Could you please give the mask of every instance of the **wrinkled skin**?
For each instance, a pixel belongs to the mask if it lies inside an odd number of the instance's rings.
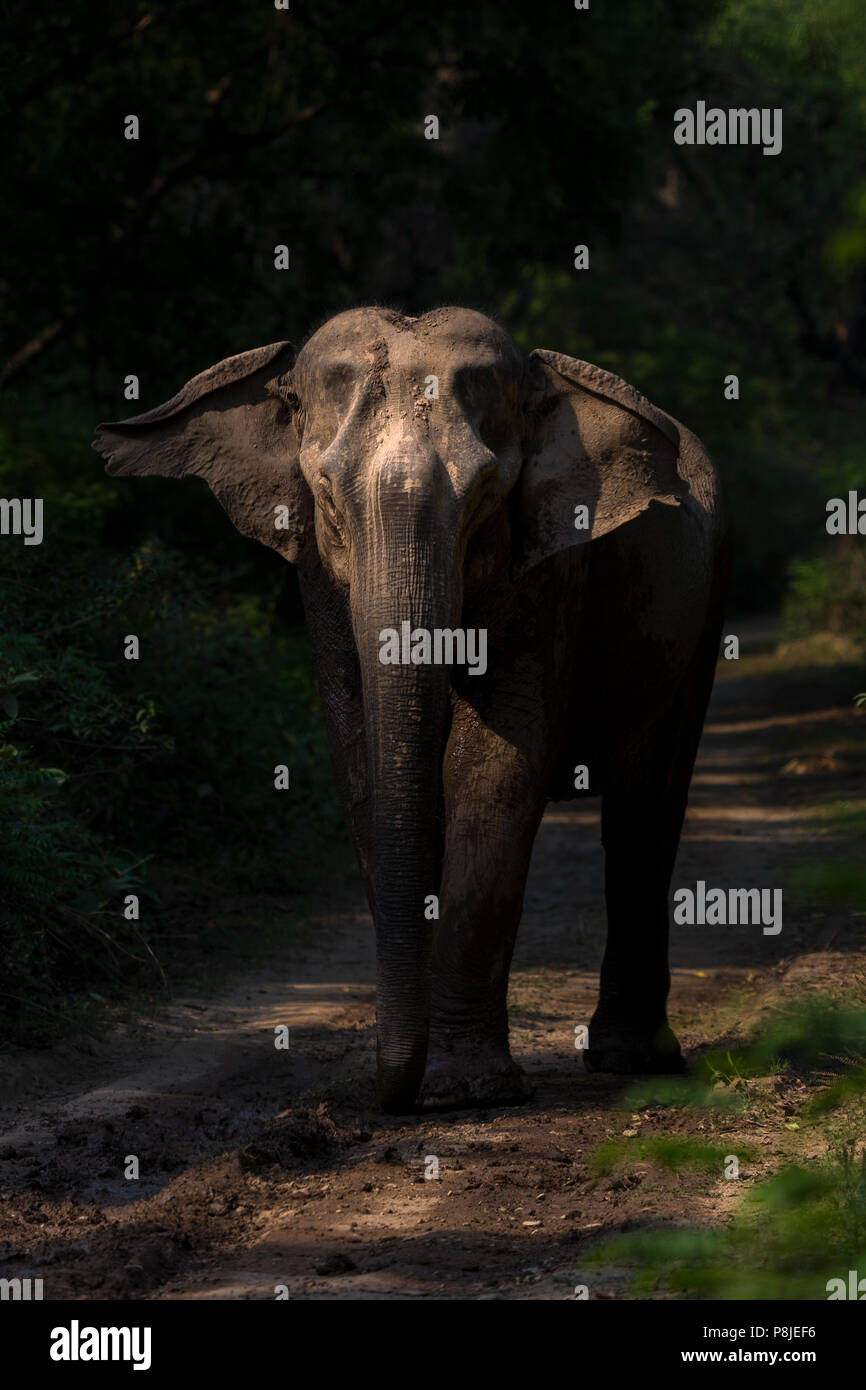
[[[669,885],[720,637],[728,544],[714,470],[698,440],[616,377],[556,353],[523,354],[501,327],[474,311],[447,307],[414,319],[372,307],[343,313],[321,327],[298,353],[284,343],[233,357],[195,378],[168,404],[131,421],[101,426],[96,444],[112,473],[204,476],[239,528],[297,563],[329,733],[333,765],[376,924],[379,1095],[386,1110],[406,1112],[422,1097],[444,1105],[521,1101],[530,1090],[509,1052],[505,993],[532,845],[547,800],[601,795],[608,927],[598,1006],[590,1023],[587,1068],[617,1072],[677,1071],[683,1059],[666,1019]],[[415,628],[485,628],[487,673],[473,676],[465,666],[381,664],[379,633],[407,621]],[[573,788],[578,765],[588,767],[588,793]],[[430,895],[439,896],[439,920],[428,920]]]

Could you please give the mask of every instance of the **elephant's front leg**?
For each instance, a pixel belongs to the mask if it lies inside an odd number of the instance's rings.
[[[531,850],[545,804],[543,776],[540,767],[541,730],[537,739],[532,737],[532,718],[526,719],[519,738],[509,730],[510,720],[496,721],[501,734],[484,725],[472,707],[457,705],[444,763],[446,828],[439,917],[434,938],[431,1030],[423,1097],[429,1103],[452,1106],[523,1102],[533,1089],[509,1053],[506,999],[510,964],[522,907]]]

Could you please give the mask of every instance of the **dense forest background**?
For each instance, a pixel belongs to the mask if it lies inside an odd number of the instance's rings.
[[[223,890],[290,891],[314,873],[323,839],[340,837],[293,571],[274,554],[240,538],[203,484],[109,482],[89,445],[96,422],[146,411],[218,359],[280,338],[300,343],[330,313],[371,300],[419,314],[439,303],[464,302],[501,318],[525,347],[551,347],[617,371],[702,435],[719,463],[737,525],[733,611],[782,611],[788,637],[823,629],[849,658],[866,644],[866,565],[861,547],[825,536],[825,501],[863,483],[866,441],[866,8],[853,0],[617,0],[617,5],[440,0],[434,7],[297,0],[284,12],[265,0],[114,4],[93,0],[38,7],[5,3],[0,62],[5,173],[0,225],[0,495],[45,498],[45,542],[0,541],[0,806],[5,842],[0,870],[1,1026],[14,1037],[37,1031],[45,1000],[98,997],[99,982],[150,967],[149,925],[121,915],[126,892],[157,905],[161,869],[183,863]],[[685,148],[673,144],[673,111],[702,99],[710,105],[783,108],[784,148],[775,158],[754,147]],[[274,795],[273,766],[291,765],[294,796]],[[122,659],[125,634],[141,637],[141,660]],[[274,247],[290,246],[290,270],[274,269]],[[575,245],[589,246],[590,269],[573,268]],[[123,399],[130,373],[142,384],[138,404]],[[740,400],[725,400],[724,377],[739,376]],[[440,118],[439,141],[424,139],[427,115]],[[123,138],[127,115],[139,117],[140,139]]]

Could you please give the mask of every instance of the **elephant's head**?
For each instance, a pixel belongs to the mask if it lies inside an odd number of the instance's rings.
[[[414,319],[372,307],[350,311],[327,322],[297,353],[285,342],[232,357],[195,378],[166,405],[126,422],[101,426],[96,444],[112,473],[204,476],[238,528],[303,566],[320,565],[347,595],[361,671],[371,804],[378,967],[379,1080],[382,1103],[397,1111],[411,1106],[423,1077],[428,1029],[430,940],[424,899],[438,892],[441,850],[441,763],[448,721],[450,669],[436,664],[381,664],[382,630],[459,628],[465,593],[520,578],[554,553],[590,540],[632,519],[655,498],[673,502],[684,487],[676,474],[677,427],[622,381],[576,360],[545,351],[526,356],[497,324],[477,312],[447,307]]]

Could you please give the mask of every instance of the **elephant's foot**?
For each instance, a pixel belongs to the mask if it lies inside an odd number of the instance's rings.
[[[666,1020],[654,1028],[636,1028],[632,1020],[619,1025],[609,1020],[589,1022],[589,1047],[584,1053],[584,1064],[587,1071],[642,1075],[661,1074],[681,1074],[685,1069],[685,1062],[677,1039]]]
[[[495,1105],[517,1105],[525,1103],[534,1093],[534,1088],[524,1072],[512,1059],[507,1049],[490,1043],[468,1042],[441,1050],[431,1043],[421,1098],[426,1105],[441,1108],[462,1108]]]

